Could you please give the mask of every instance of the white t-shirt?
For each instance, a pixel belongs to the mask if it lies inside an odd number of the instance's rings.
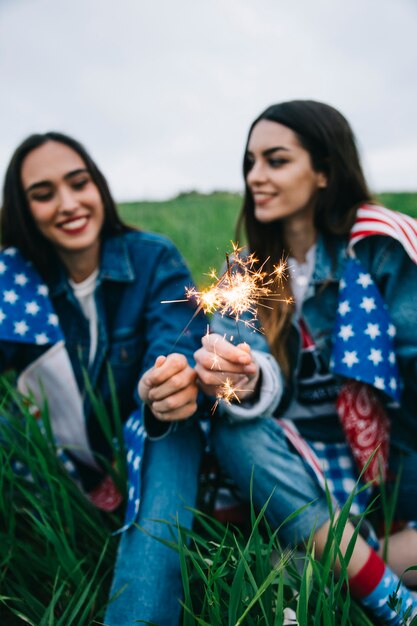
[[[294,297],[296,309],[298,313],[300,313],[305,294],[314,270],[316,251],[316,243],[306,252],[306,261],[303,263],[299,263],[295,258],[291,257],[288,258],[288,264],[292,290]]]
[[[94,296],[99,270],[97,269],[82,282],[76,283],[73,280],[69,279],[69,283],[73,291],[74,295],[78,301],[83,312],[86,318],[89,322],[90,340],[89,365],[91,365],[94,360],[97,348],[98,334],[98,326],[96,302]]]

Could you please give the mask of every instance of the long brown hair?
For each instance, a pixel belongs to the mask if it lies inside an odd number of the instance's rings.
[[[242,240],[241,235],[244,229],[250,252],[255,253],[260,267],[262,264],[267,272],[272,272],[274,267],[285,255],[281,220],[266,224],[257,221],[255,217],[253,197],[246,182],[250,166],[247,156],[247,146],[254,126],[262,120],[266,120],[279,123],[291,129],[296,135],[300,143],[309,153],[313,170],[325,173],[327,180],[326,188],[318,190],[314,215],[314,226],[323,234],[330,245],[335,236],[345,236],[350,230],[355,220],[356,212],[359,205],[372,200],[361,166],[354,134],[347,120],[334,108],[323,103],[307,100],[297,100],[270,106],[252,123],[248,136],[243,164],[243,171],[245,183],[245,195],[237,227],[237,240]],[[285,339],[288,333],[293,312],[293,306],[277,302],[272,304],[272,308],[260,308],[259,315],[272,352],[277,359],[285,375],[288,375],[289,363],[285,348]],[[292,295],[288,280],[283,285],[284,295]]]
[[[27,259],[32,261],[43,277],[47,279],[51,270],[56,264],[57,257],[52,245],[40,232],[35,223],[31,214],[21,180],[21,170],[24,159],[31,151],[50,141],[58,142],[69,147],[77,153],[83,161],[99,191],[103,203],[104,213],[104,221],[101,235],[116,234],[121,232],[127,228],[118,214],[116,205],[111,195],[106,179],[82,144],[70,137],[58,132],[48,132],[43,134],[33,134],[23,141],[14,152],[6,172],[3,193],[3,200],[1,214],[1,242],[3,246],[15,246]]]

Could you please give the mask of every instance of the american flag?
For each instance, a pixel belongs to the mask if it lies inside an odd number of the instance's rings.
[[[339,289],[339,301],[336,320],[331,368],[337,374],[367,383],[398,401],[401,393],[400,379],[396,359],[394,342],[396,331],[390,317],[388,309],[372,277],[356,258],[348,258]]]
[[[45,346],[45,353],[64,339],[58,317],[55,312],[48,294],[48,289],[31,263],[25,259],[17,249],[11,247],[0,251],[0,340],[34,345]],[[138,408],[129,418],[124,427],[124,440],[127,453],[128,485],[128,499],[123,530],[131,525],[137,517],[140,500],[140,471],[146,434],[142,422],[142,412]],[[121,496],[109,475],[87,496],[95,505],[104,510],[112,511],[121,503]],[[57,445],[57,453],[70,474],[77,480],[76,467],[62,449]],[[20,463],[16,463],[15,471],[29,479],[26,469]],[[48,396],[48,389],[44,390]]]
[[[0,252],[0,340],[40,345],[53,345],[64,338],[59,325],[59,321],[48,296],[48,288],[41,280],[33,265],[22,257],[16,248],[10,247]]]
[[[346,378],[347,382],[341,389],[337,402],[337,408],[344,432],[360,471],[379,445],[379,450],[365,471],[365,479],[377,482],[385,477],[388,460],[390,423],[379,395],[380,391],[398,403],[401,396],[401,382],[396,360],[395,345],[396,329],[390,317],[389,311],[372,277],[355,257],[354,246],[363,238],[375,235],[388,236],[397,240],[403,247],[413,262],[417,263],[417,221],[407,216],[380,206],[364,205],[358,209],[356,221],[351,231],[348,249],[349,254],[339,288],[339,299],[336,319],[331,367],[334,372]]]
[[[380,235],[388,236],[398,241],[413,261],[417,264],[417,221],[409,216],[375,205],[363,205],[358,209],[355,223],[351,231],[348,248],[349,254],[339,289],[339,299],[334,336],[333,355],[331,365],[334,372],[348,378],[365,382],[398,401],[401,394],[401,384],[395,356],[395,327],[390,318],[388,309],[372,277],[361,265],[354,255],[354,246],[362,239],[369,236]]]
[[[333,341],[333,352],[331,362],[331,370],[347,379],[340,392],[337,401],[337,408],[346,439],[359,470],[362,470],[377,447],[378,451],[364,473],[363,480],[378,482],[386,473],[389,445],[389,421],[379,395],[381,391],[398,402],[401,394],[401,384],[395,356],[395,328],[390,318],[389,311],[372,277],[354,256],[354,246],[363,238],[374,235],[388,236],[399,241],[411,259],[417,264],[417,222],[413,218],[385,208],[373,205],[364,205],[358,210],[355,224],[352,229],[348,247],[349,254],[339,289],[339,299]],[[324,485],[324,475],[315,445],[304,441],[292,423],[281,418],[280,422],[287,437],[312,469],[320,484]],[[318,444],[323,446],[323,457],[329,462],[328,445]],[[346,460],[343,465],[346,470]]]

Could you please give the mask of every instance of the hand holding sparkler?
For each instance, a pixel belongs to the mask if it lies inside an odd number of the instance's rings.
[[[156,360],[154,366],[145,372],[139,381],[138,390],[140,398],[147,404],[155,417],[162,421],[170,421],[186,419],[192,416],[197,409],[197,396],[198,390],[196,382],[196,373],[190,366],[185,356],[177,353],[173,353],[166,356],[159,356]]]
[[[264,269],[268,259],[260,265],[254,254],[241,254],[242,250],[237,244],[233,244],[233,254],[226,254],[226,267],[221,275],[217,276],[214,270],[209,273],[214,282],[209,288],[199,291],[195,288],[186,288],[184,300],[194,300],[197,305],[196,311],[182,334],[186,331],[196,315],[202,310],[206,313],[214,313],[234,319],[236,323],[236,334],[240,338],[239,323],[243,323],[246,328],[262,332],[258,322],[259,307],[271,308],[272,302],[283,302],[289,304],[293,300],[280,297],[279,289],[286,277],[287,263],[283,258],[269,273]],[[197,362],[196,369],[199,379],[200,386],[206,394],[216,397],[215,409],[220,400],[229,403],[233,401],[239,402],[254,392],[259,378],[259,368],[252,358],[249,346],[243,342],[235,346],[224,338],[215,334],[204,337],[202,348],[194,354]],[[162,303],[177,302],[182,301],[162,301]]]
[[[202,340],[202,348],[195,352],[196,365],[195,370],[198,376],[200,386],[206,394],[228,402],[235,401],[239,402],[248,397],[254,392],[259,378],[259,368],[253,358],[250,348],[245,342],[235,346],[219,334],[206,334]]]

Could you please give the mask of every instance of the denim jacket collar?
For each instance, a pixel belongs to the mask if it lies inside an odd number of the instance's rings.
[[[118,282],[133,282],[136,278],[135,270],[131,261],[127,244],[123,236],[113,236],[103,239],[102,245],[98,283],[107,280]],[[68,286],[67,275],[63,266],[60,263],[56,272],[49,284],[49,288],[50,296],[53,297],[67,290]]]
[[[329,280],[337,282],[342,278],[346,255],[347,239],[344,237],[332,237],[332,250],[330,250],[323,235],[319,232],[317,242],[315,265],[312,280],[313,284],[319,284]]]

